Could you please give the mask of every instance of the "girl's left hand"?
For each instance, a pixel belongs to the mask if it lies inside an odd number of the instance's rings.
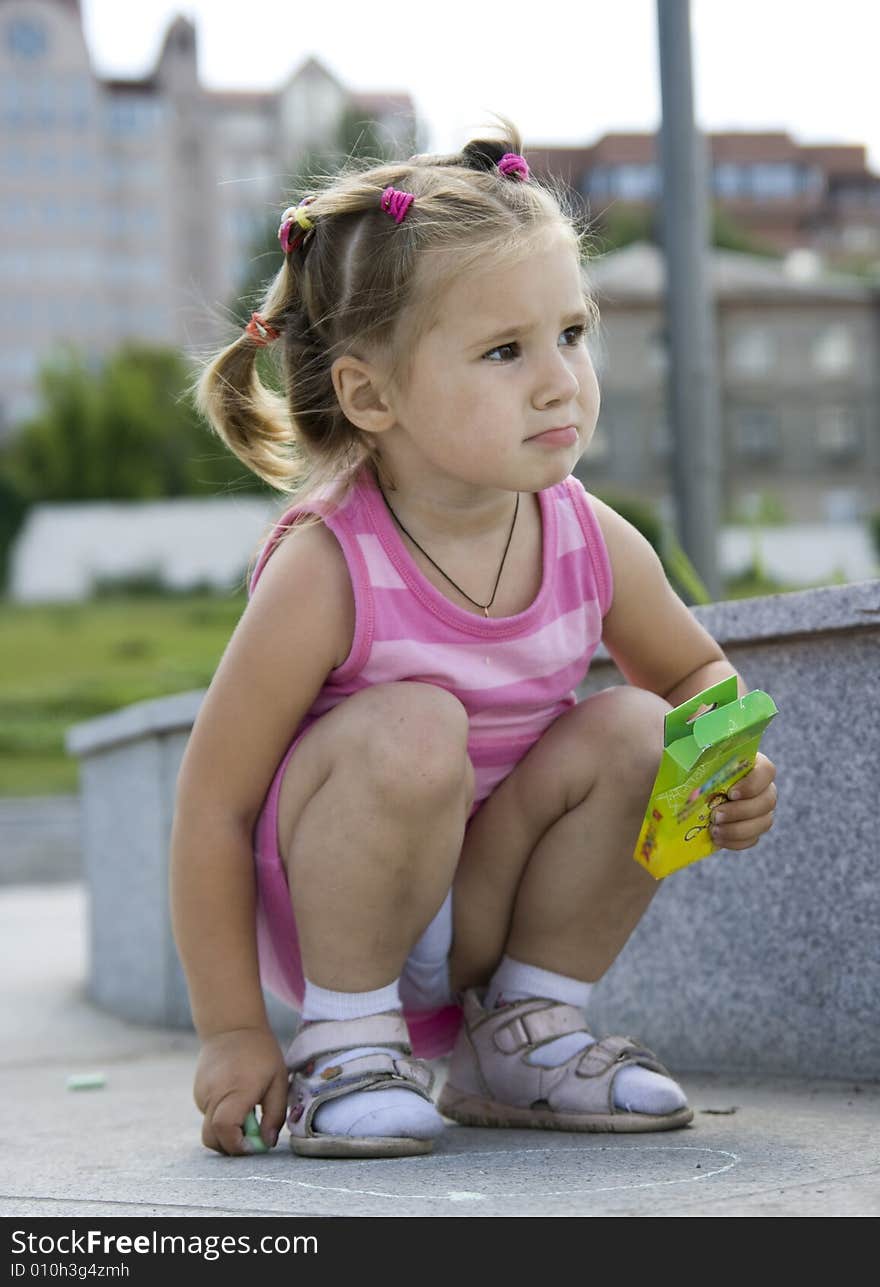
[[[762,835],[773,825],[777,794],[775,783],[776,770],[772,762],[763,754],[757,753],[754,768],[733,786],[728,802],[723,802],[712,813],[711,835],[714,842],[720,849],[741,850],[754,846]]]

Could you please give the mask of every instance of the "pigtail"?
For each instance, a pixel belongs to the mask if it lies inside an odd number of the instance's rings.
[[[256,365],[257,354],[265,341],[243,329],[232,343],[218,353],[205,367],[196,387],[196,405],[220,439],[251,470],[271,486],[283,492],[291,492],[303,471],[296,448],[296,428],[286,398],[262,383]],[[260,314],[266,326],[275,330],[282,329],[284,304],[288,289],[286,264],[273,281]]]

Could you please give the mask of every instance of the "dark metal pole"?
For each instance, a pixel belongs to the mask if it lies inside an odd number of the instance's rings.
[[[714,600],[721,594],[717,546],[718,527],[722,519],[720,413],[715,357],[715,323],[709,271],[708,196],[705,141],[696,131],[693,104],[689,0],[657,0],[662,106],[660,153],[662,180],[662,233],[665,252],[669,346],[669,414],[673,445],[673,469],[677,527],[680,542]]]

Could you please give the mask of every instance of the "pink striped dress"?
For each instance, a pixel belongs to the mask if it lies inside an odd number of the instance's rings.
[[[458,697],[470,718],[468,750],[476,775],[475,811],[559,715],[576,703],[576,693],[601,638],[602,620],[612,604],[612,576],[604,540],[587,493],[575,476],[538,493],[543,529],[543,576],[537,597],[524,611],[508,618],[485,618],[453,604],[427,580],[413,560],[385,504],[370,468],[364,467],[349,495],[338,506],[326,495],[292,507],[278,521],[257,562],[250,584],[251,595],[278,539],[302,514],[317,513],[337,538],[348,564],[355,600],[355,631],[350,653],[341,666],[331,671],[278,767],[259,816],[254,833],[258,896],[257,925],[261,977],[267,988],[296,1009],[302,1004],[303,978],[295,922],[277,837],[278,796],[286,765],[300,739],[315,722],[345,698],[373,684],[408,681],[436,684]],[[437,1010],[406,1013],[415,1054],[431,1058],[450,1049],[460,1020],[459,1007],[450,1005]]]

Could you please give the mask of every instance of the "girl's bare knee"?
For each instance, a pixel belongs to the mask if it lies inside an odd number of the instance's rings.
[[[350,745],[350,751],[381,793],[422,808],[427,801],[448,802],[452,797],[473,795],[473,773],[467,753],[468,715],[460,701],[445,690],[429,684],[401,682],[375,686],[359,695],[370,700],[362,702],[356,727]]]
[[[583,745],[602,749],[597,761],[600,774],[615,783],[619,793],[648,797],[662,755],[665,714],[673,708],[665,699],[649,691],[629,686],[619,686],[604,690],[581,702],[572,712],[573,719],[569,729],[570,734]]]
[[[605,690],[612,695],[602,715],[603,727],[607,729],[608,743],[607,771],[613,774],[623,789],[629,788],[637,797],[648,796],[661,760],[663,745],[665,716],[673,707],[661,697],[647,690],[629,686]]]

